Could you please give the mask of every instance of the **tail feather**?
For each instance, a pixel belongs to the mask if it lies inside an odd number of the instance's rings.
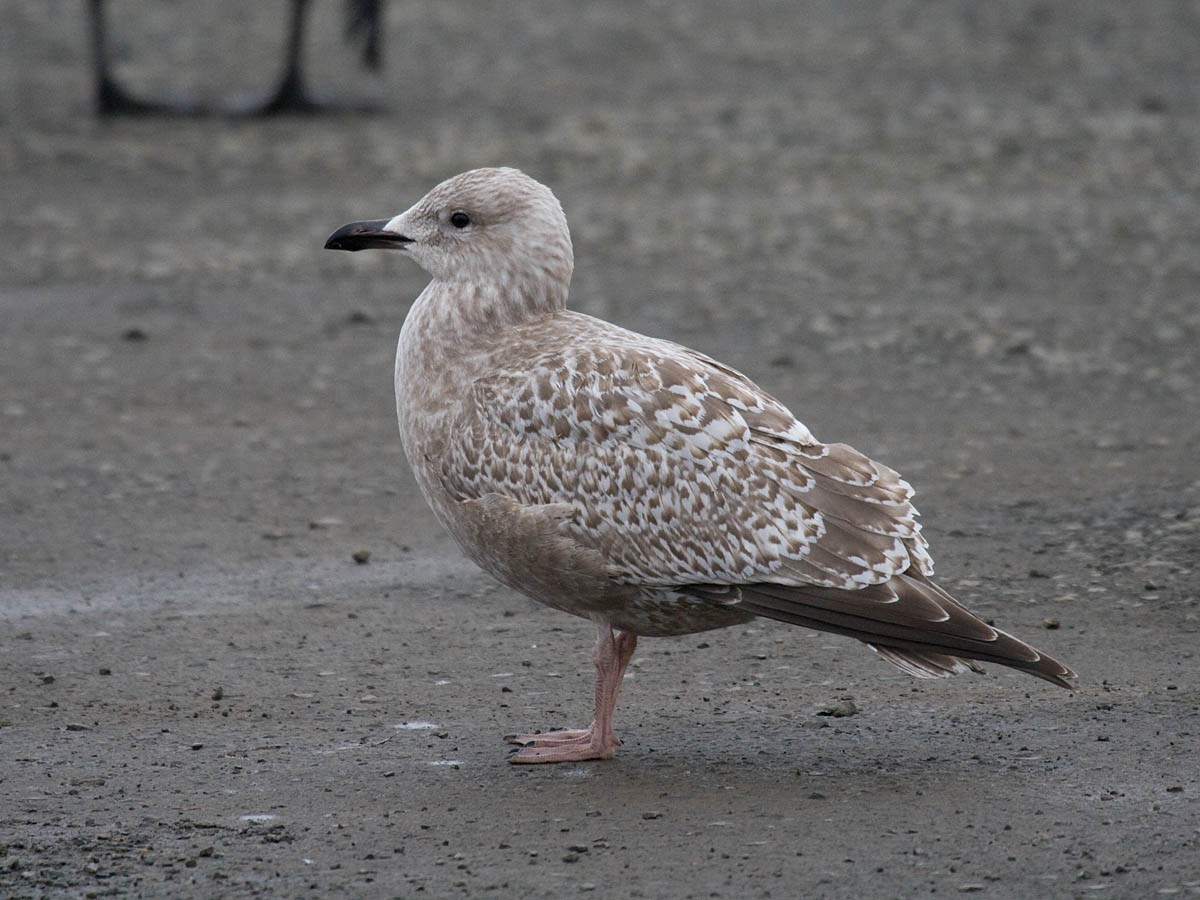
[[[886,661],[917,677],[945,677],[967,671],[982,671],[972,660],[998,663],[1033,675],[1070,690],[1075,690],[1074,671],[1013,636],[987,624],[922,575],[901,574],[883,584],[857,590],[761,583],[741,586],[740,608],[759,616],[853,637],[871,645]]]
[[[982,674],[983,668],[972,660],[941,654],[899,650],[894,648],[868,644],[881,658],[910,675],[920,678],[945,678],[971,671]]]

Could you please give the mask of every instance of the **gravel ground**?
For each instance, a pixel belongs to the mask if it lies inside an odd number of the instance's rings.
[[[377,113],[268,120],[94,120],[82,5],[8,0],[0,61],[0,897],[563,897],[1131,897],[1200,895],[1200,604],[1195,587],[1200,550],[1200,14],[1195,4],[1097,2],[693,3],[390,3],[385,73],[361,76],[339,39],[336,4],[319,5],[310,45],[312,82],[337,101],[376,103]],[[589,711],[591,627],[500,588],[465,562],[419,501],[395,433],[389,378],[396,331],[424,276],[396,257],[322,253],[323,237],[343,222],[398,212],[443,176],[492,163],[518,165],[556,189],[574,226],[576,308],[701,348],[750,373],[826,440],[847,440],[914,482],[943,583],[969,605],[1079,670],[1076,696],[1005,670],[933,684],[906,679],[854,643],[770,623],[641,645],[617,713],[625,745],[611,763],[524,768],[507,765],[504,732],[582,723]],[[148,4],[112,3],[120,75],[140,90],[225,95],[263,89],[275,75],[285,3]]]

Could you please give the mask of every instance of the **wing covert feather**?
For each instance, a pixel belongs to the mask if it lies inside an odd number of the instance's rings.
[[[542,354],[522,371],[494,374],[475,382],[472,397],[457,419],[442,468],[443,483],[455,499],[477,499],[493,492],[527,505],[569,504],[577,513],[569,527],[577,539],[601,551],[616,580],[646,585],[779,583],[853,589],[883,582],[912,565],[924,575],[933,570],[910,500],[912,489],[892,471],[843,444],[822,445],[785,407],[738,372],[674,344],[641,340],[640,346],[572,346]]]

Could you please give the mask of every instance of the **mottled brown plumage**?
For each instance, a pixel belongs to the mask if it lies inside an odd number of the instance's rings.
[[[859,638],[889,662],[918,677],[941,677],[979,668],[972,660],[996,661],[1071,688],[1071,670],[977,618],[931,581],[933,566],[911,501],[912,489],[897,473],[843,444],[822,444],[780,403],[740,373],[686,347],[647,337],[564,308],[574,259],[565,218],[551,191],[514,169],[484,169],[451,178],[392,221],[355,223],[337,231],[326,245],[340,250],[391,246],[407,252],[434,277],[404,320],[396,359],[396,395],[402,441],[423,495],[469,557],[504,583],[550,606],[593,620],[598,625],[596,719],[591,729],[514,738],[524,745],[513,761],[533,762],[605,758],[616,749],[610,720],[618,686],[637,636],[681,635],[765,617]]]

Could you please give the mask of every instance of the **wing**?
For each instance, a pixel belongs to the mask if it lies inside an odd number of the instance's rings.
[[[722,585],[768,583],[853,589],[884,582],[911,567],[925,575],[933,570],[910,500],[912,489],[894,472],[843,444],[822,445],[785,407],[738,372],[677,345],[623,333],[637,340],[610,339],[602,346],[571,346],[542,354],[524,371],[493,375],[475,383],[472,397],[458,420],[442,466],[442,480],[453,498],[476,499],[495,492],[525,505],[569,504],[576,512],[569,526],[579,540],[601,551],[615,580],[642,585]]]

